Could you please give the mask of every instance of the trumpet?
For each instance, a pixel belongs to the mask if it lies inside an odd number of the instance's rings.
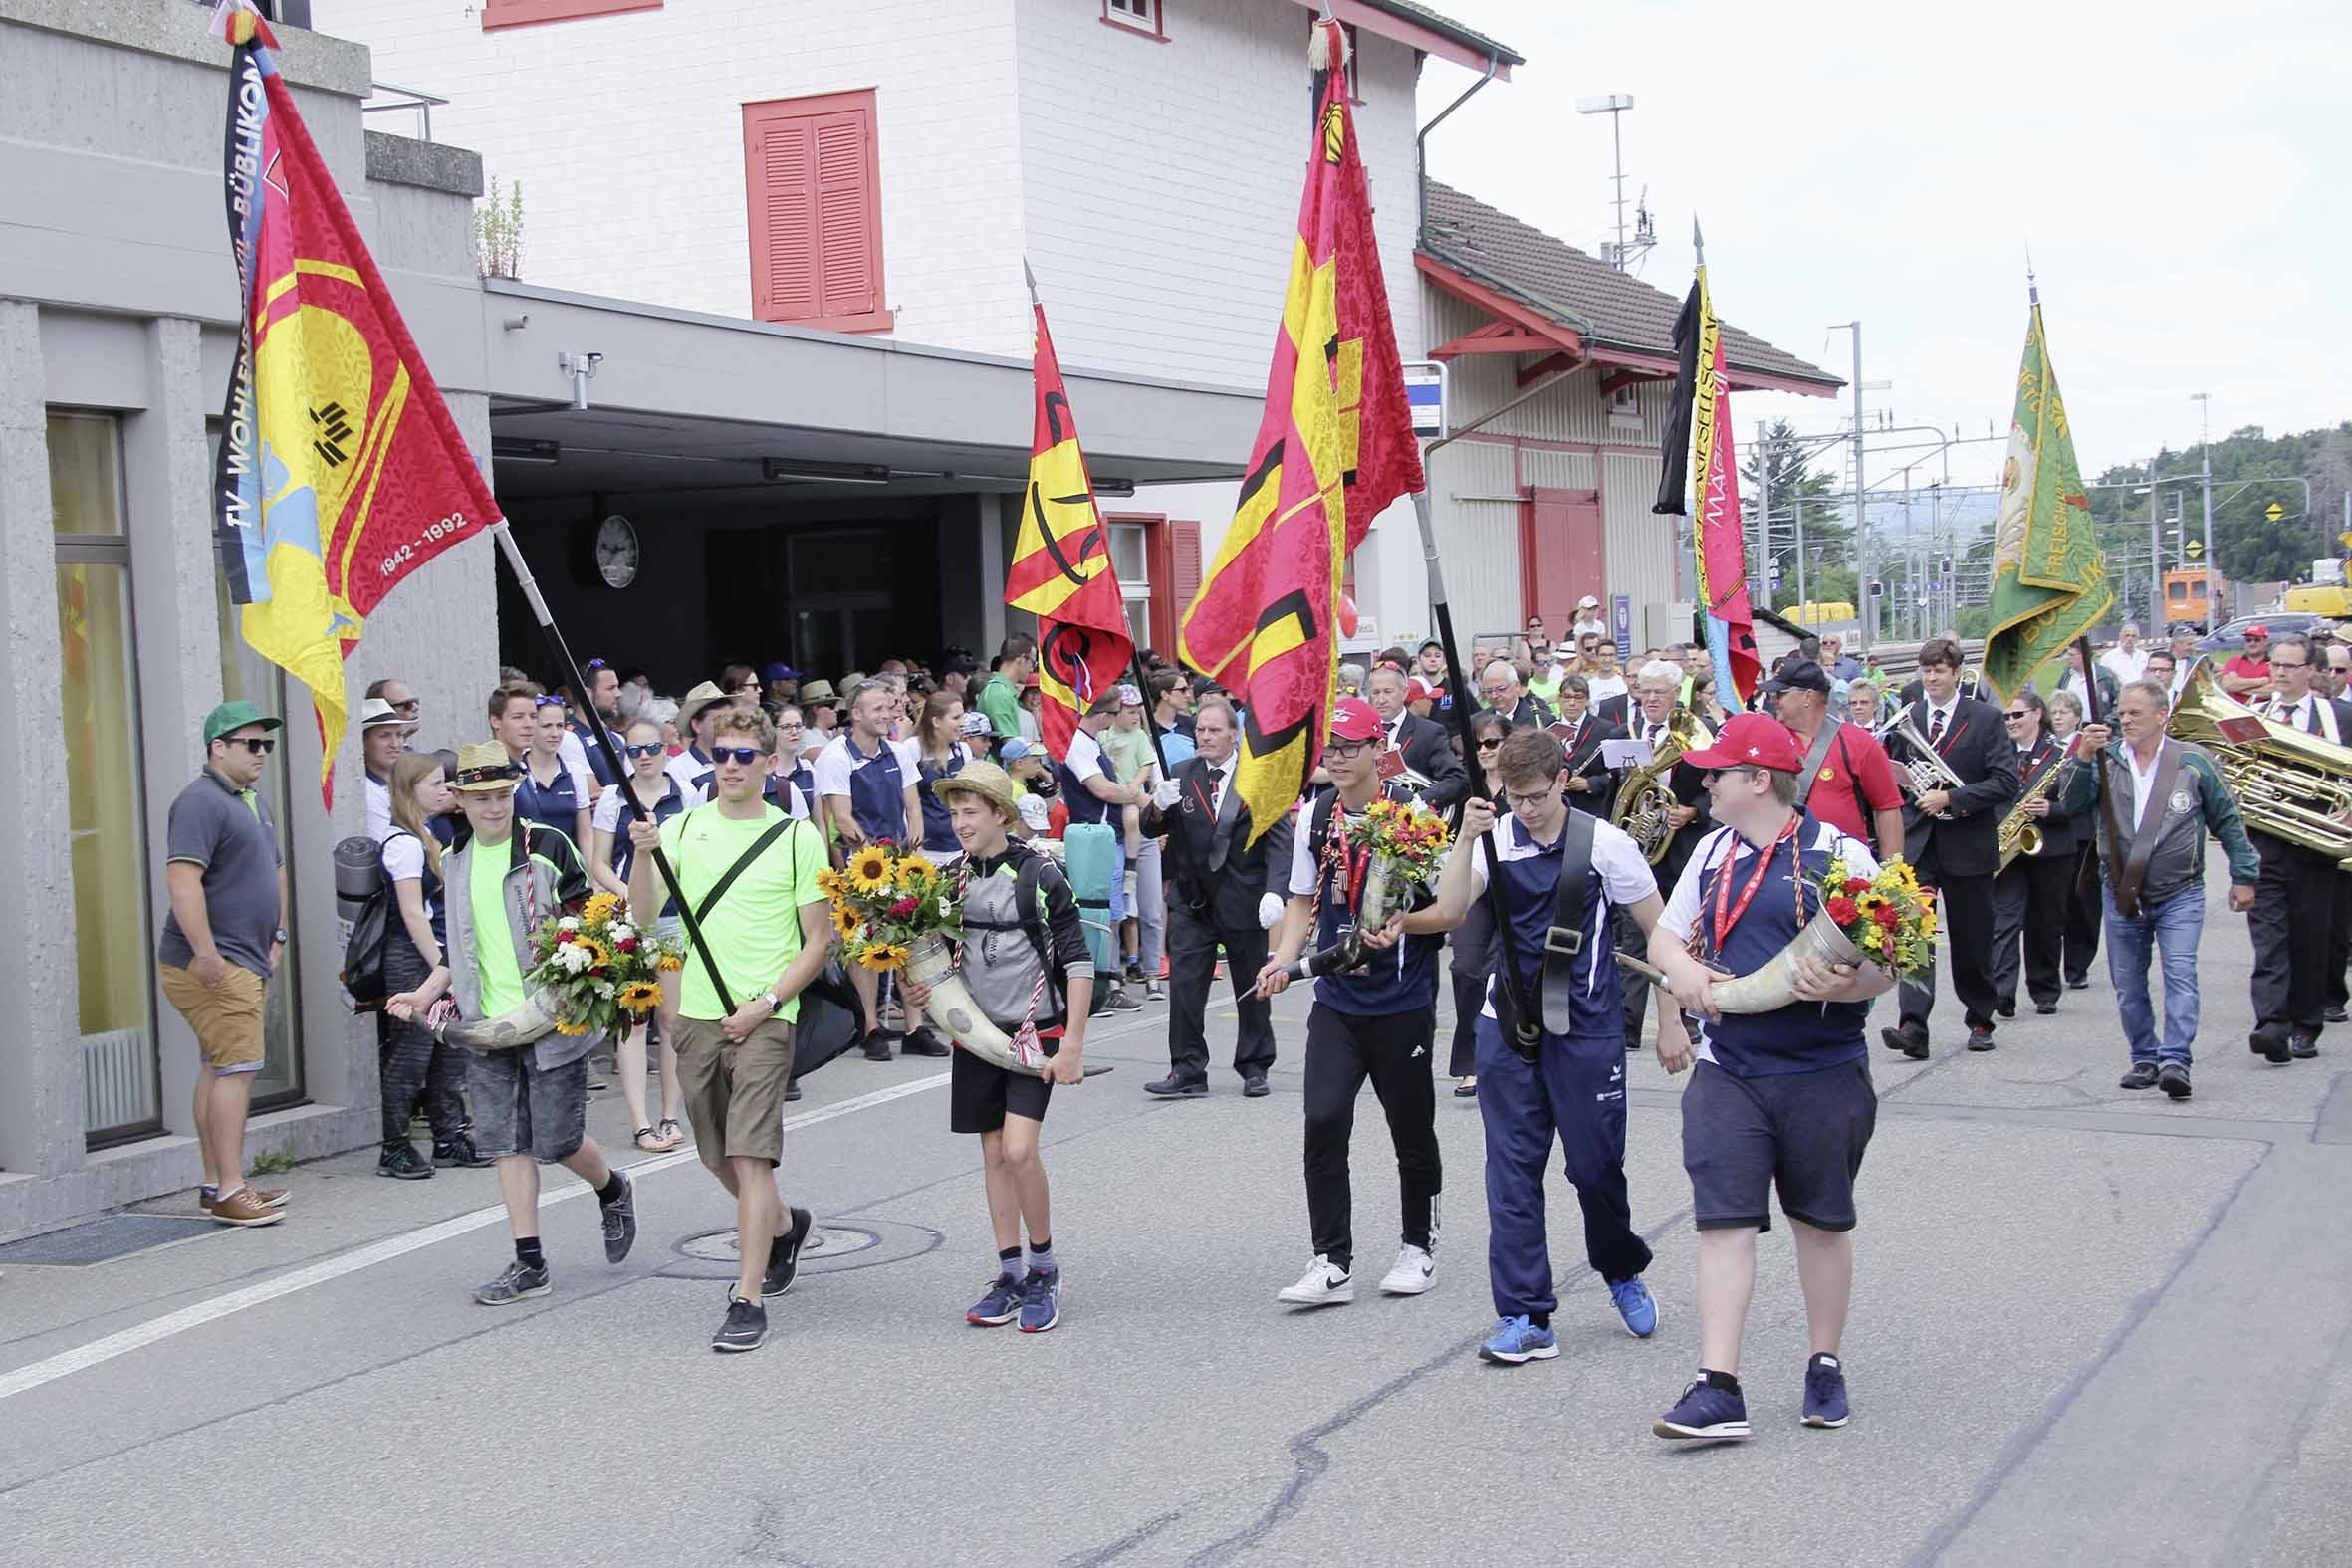
[[[1912,758],[1898,767],[1897,784],[1914,799],[1934,789],[1956,789],[1964,787],[1965,783],[1918,730],[1907,706],[1877,733],[1882,745],[1890,737],[1903,741]],[[1949,810],[1933,813],[1939,819],[1950,820]]]

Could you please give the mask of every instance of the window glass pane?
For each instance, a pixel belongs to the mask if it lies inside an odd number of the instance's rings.
[[[254,1104],[263,1109],[279,1108],[306,1098],[297,1029],[301,883],[296,869],[289,803],[289,749],[281,745],[272,755],[258,786],[271,803],[278,829],[280,851],[288,874],[290,902],[285,924],[291,939],[268,989],[265,1016],[265,1057],[253,1084]],[[286,717],[284,673],[257,654],[241,635],[238,608],[229,602],[225,573],[214,572],[221,634],[221,669],[223,701],[250,701],[267,716]]]
[[[1138,525],[1109,525],[1107,529],[1113,571],[1121,583],[1141,583],[1147,580],[1145,558],[1144,529]]]
[[[51,413],[47,420],[54,531],[58,536],[120,536],[123,532],[115,423],[110,415],[85,413]]]
[[[1130,636],[1138,650],[1152,646],[1149,618],[1150,608],[1148,598],[1129,598],[1122,601],[1130,631]]]

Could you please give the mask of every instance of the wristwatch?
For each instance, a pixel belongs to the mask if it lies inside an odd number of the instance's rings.
[[[761,995],[768,1003],[771,1015],[775,1014],[781,1008],[782,1000],[771,989],[764,991]]]
[[[273,933],[273,942],[282,946],[288,944],[290,940],[289,934],[285,928],[279,927]]]

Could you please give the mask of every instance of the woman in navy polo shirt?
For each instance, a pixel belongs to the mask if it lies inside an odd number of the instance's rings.
[[[576,774],[559,754],[568,729],[562,698],[544,694],[535,698],[536,722],[531,749],[524,756],[515,798],[515,818],[556,829],[578,847],[589,841],[591,792],[584,774]],[[591,868],[591,875],[598,887],[611,889],[611,885]],[[613,891],[625,894],[625,882]]]
[[[682,812],[689,804],[677,780],[666,771],[667,754],[659,725],[645,717],[631,722],[623,733],[623,759],[630,770],[625,784],[603,792],[593,810],[590,863],[609,870],[625,890],[635,854],[625,823],[621,789],[626,787],[657,826]],[[682,1089],[674,1043],[678,986],[665,984],[659,1008],[662,1115],[657,1125],[648,1119],[645,1094],[647,1022],[630,1027],[616,1047],[616,1064],[637,1147],[650,1153],[668,1152],[682,1142]],[[657,935],[682,944],[682,923],[673,903],[666,901],[659,915],[647,922],[636,910],[631,913]]]

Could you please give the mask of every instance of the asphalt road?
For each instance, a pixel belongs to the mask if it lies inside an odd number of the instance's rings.
[[[2114,1086],[2125,1062],[2103,971],[2054,1017],[2008,1022],[1990,1056],[1961,1052],[1958,1007],[1946,996],[1928,1064],[1873,1050],[1883,1113],[1861,1182],[1857,1292],[1846,1348],[1855,1418],[1842,1432],[1800,1429],[1803,1319],[1784,1228],[1764,1239],[1743,1373],[1757,1437],[1743,1448],[1673,1448],[1648,1431],[1696,1365],[1689,1189],[1679,1166],[1678,1082],[1636,1057],[1629,1154],[1636,1223],[1657,1248],[1658,1336],[1628,1337],[1582,1258],[1573,1194],[1550,1186],[1561,1358],[1506,1371],[1473,1356],[1491,1320],[1476,1107],[1441,1093],[1447,1188],[1435,1290],[1390,1300],[1369,1289],[1393,1246],[1396,1177],[1374,1102],[1361,1102],[1354,1156],[1362,1293],[1354,1305],[1298,1314],[1272,1299],[1308,1261],[1297,1121],[1304,997],[1285,998],[1273,1097],[1246,1101],[1226,1074],[1208,1100],[1160,1105],[1140,1092],[1164,1067],[1164,1005],[1101,1024],[1088,1055],[1119,1070],[1058,1095],[1046,1128],[1068,1302],[1062,1327],[1041,1337],[964,1326],[992,1262],[975,1140],[949,1135],[941,1063],[840,1061],[813,1078],[787,1135],[786,1189],[827,1228],[758,1354],[713,1356],[732,1206],[689,1153],[641,1171],[637,1250],[607,1268],[584,1189],[558,1176],[545,1226],[556,1294],[497,1311],[469,1295],[509,1254],[488,1171],[392,1184],[359,1155],[296,1169],[291,1220],[86,1268],[7,1268],[0,1295],[0,1560],[69,1563],[2309,1563],[2346,1560],[2352,1464],[2352,1109],[2341,1029],[2318,1060],[2274,1068],[2246,1052],[2245,923],[2224,913],[2210,897],[2197,1096],[2181,1105]],[[617,1093],[592,1107],[597,1135],[623,1146]]]

